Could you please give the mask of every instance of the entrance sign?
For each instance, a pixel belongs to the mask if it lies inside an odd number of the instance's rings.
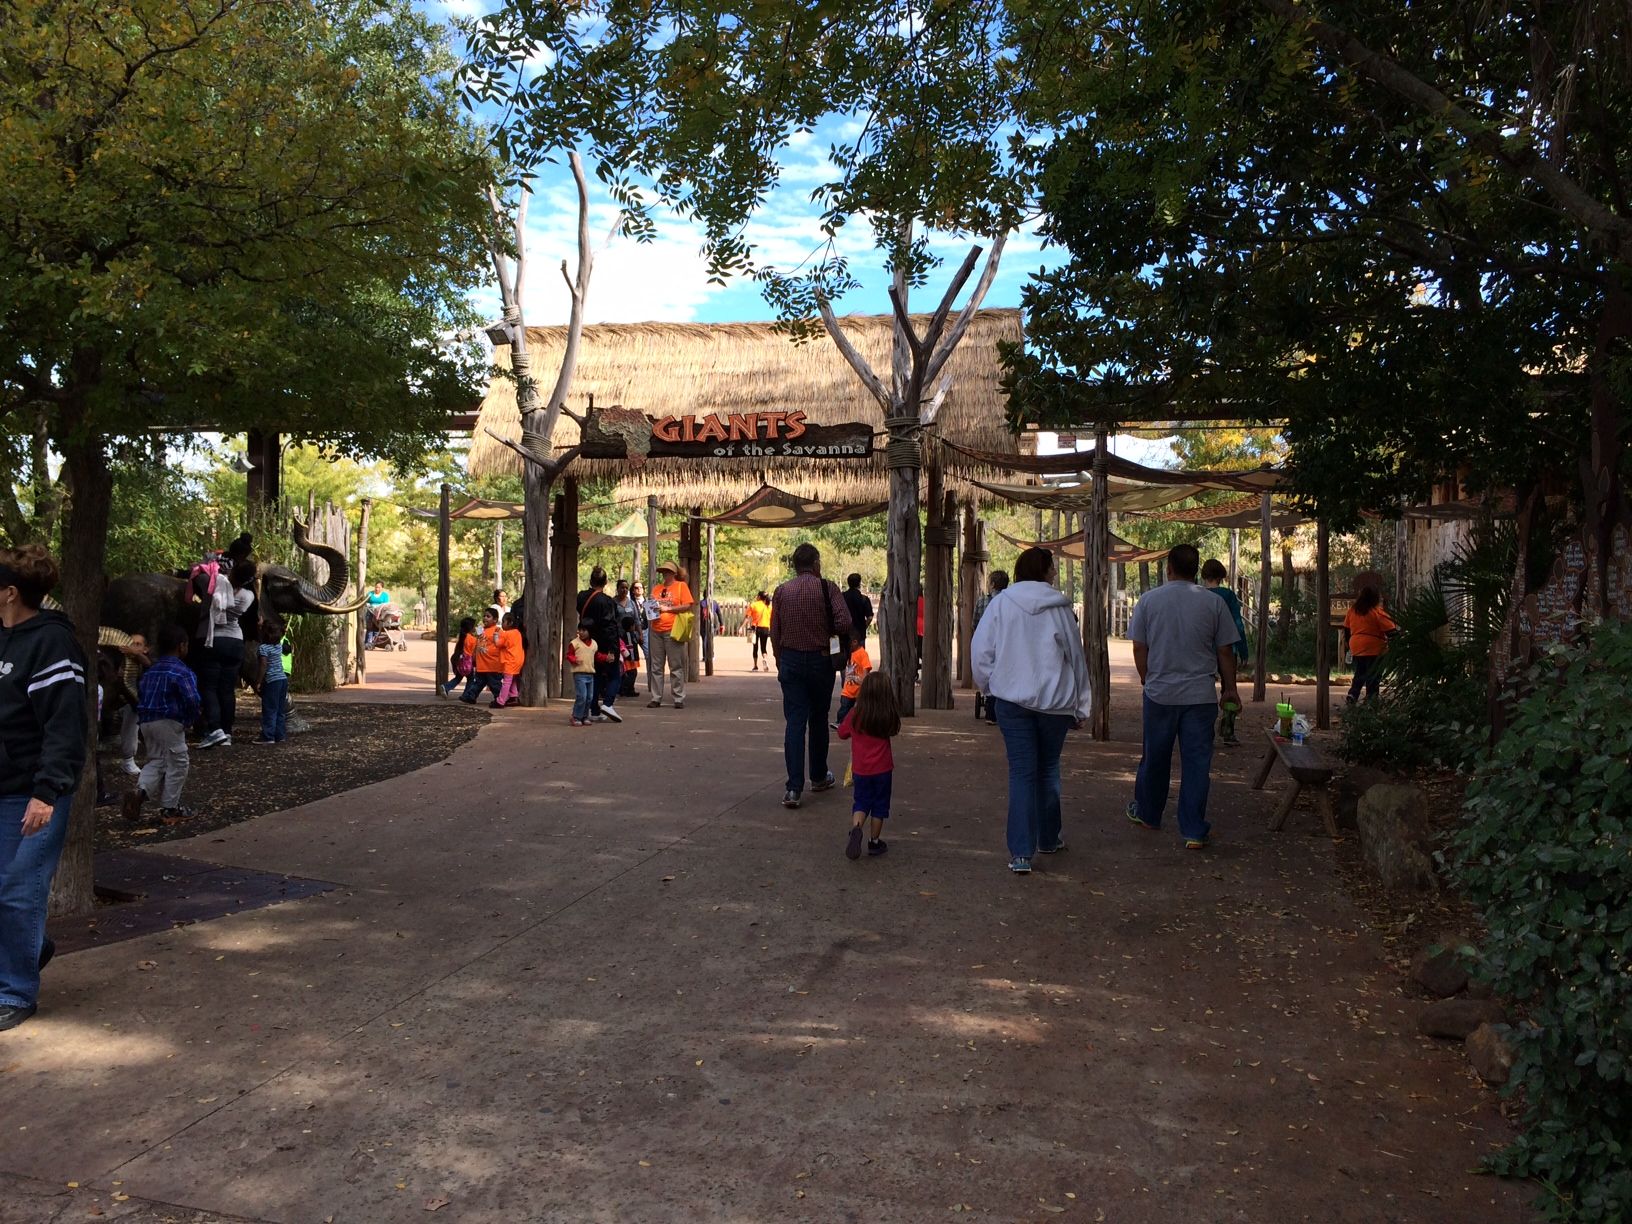
[[[769,410],[744,413],[676,414],[644,417],[645,427],[638,430],[621,421],[602,420],[603,429],[586,432],[582,454],[587,458],[682,458],[753,459],[776,458],[835,459],[867,458],[873,453],[873,427],[864,421],[825,425],[811,423],[803,411]],[[639,419],[636,414],[624,412],[618,415]]]

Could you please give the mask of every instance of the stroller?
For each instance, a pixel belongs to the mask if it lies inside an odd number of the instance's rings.
[[[407,651],[408,646],[402,627],[402,610],[394,603],[388,603],[369,610],[370,634],[368,649]]]

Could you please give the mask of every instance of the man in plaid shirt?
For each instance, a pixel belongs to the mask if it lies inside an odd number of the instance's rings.
[[[821,792],[833,787],[836,781],[827,764],[829,740],[828,718],[836,672],[832,638],[847,644],[852,627],[851,615],[836,585],[821,578],[819,551],[807,542],[793,551],[794,578],[778,587],[773,596],[770,636],[784,702],[787,785],[782,806],[792,808],[799,807],[804,786],[807,747],[812,792]],[[848,650],[836,657],[846,658]]]
[[[157,635],[160,656],[139,680],[137,709],[141,738],[147,757],[134,789],[126,795],[123,806],[124,817],[132,821],[139,818],[143,804],[151,795],[159,798],[162,816],[168,820],[182,819],[191,814],[179,801],[190,766],[185,732],[200,716],[200,695],[193,674],[184,661],[189,645],[187,634],[177,625],[165,624]]]

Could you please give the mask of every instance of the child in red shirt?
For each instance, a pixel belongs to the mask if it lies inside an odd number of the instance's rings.
[[[854,778],[853,821],[846,848],[846,856],[853,860],[860,858],[864,821],[872,820],[867,845],[869,856],[884,854],[888,847],[881,837],[883,822],[889,815],[893,770],[893,756],[890,740],[901,731],[901,722],[893,687],[888,677],[880,673],[870,673],[861,682],[855,704],[839,724],[839,738],[852,740],[852,762]]]

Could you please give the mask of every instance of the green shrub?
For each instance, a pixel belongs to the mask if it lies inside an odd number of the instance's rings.
[[[1555,649],[1529,677],[1507,732],[1484,762],[1467,794],[1464,825],[1455,834],[1445,858],[1464,894],[1481,910],[1490,934],[1482,949],[1483,973],[1528,1019],[1513,1031],[1517,1059],[1509,1089],[1523,1104],[1523,1134],[1491,1164],[1497,1172],[1535,1178],[1550,1191],[1541,1206],[1552,1220],[1620,1221],[1632,1208],[1632,815],[1632,625],[1602,625],[1588,646]]]
[[[1381,699],[1346,708],[1339,723],[1337,753],[1347,761],[1401,771],[1428,768],[1471,769],[1489,744],[1484,684],[1461,676],[1435,684],[1417,683],[1390,689],[1385,682]]]

